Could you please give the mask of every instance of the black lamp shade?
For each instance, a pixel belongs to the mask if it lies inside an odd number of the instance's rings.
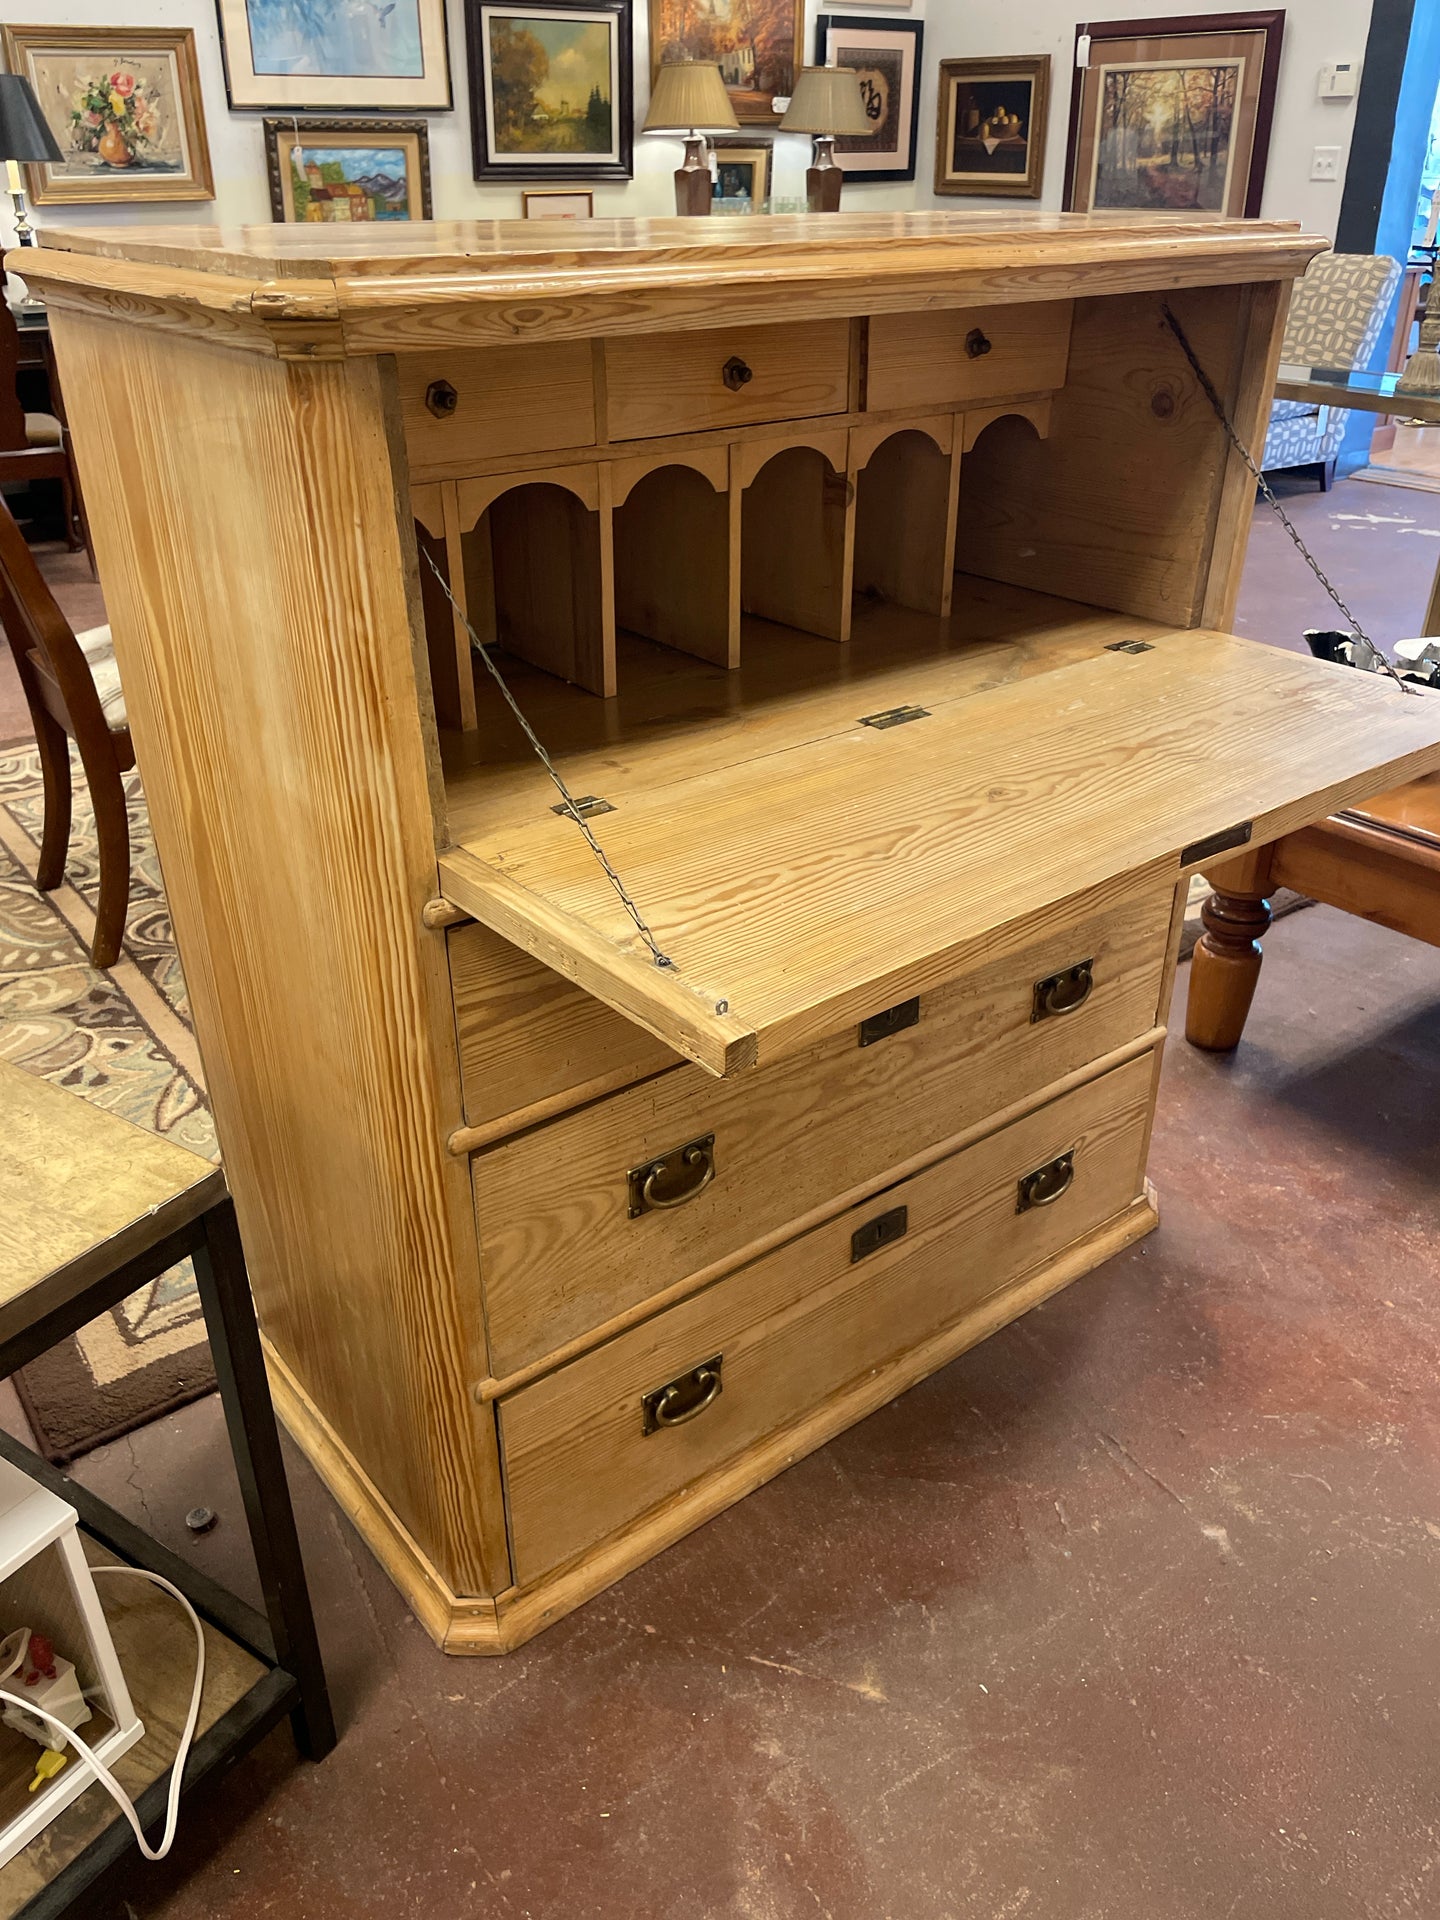
[[[63,154],[42,113],[30,82],[21,75],[0,73],[0,160],[61,162]]]

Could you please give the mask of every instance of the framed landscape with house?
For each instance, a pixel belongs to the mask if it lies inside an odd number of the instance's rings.
[[[214,196],[193,32],[189,29],[113,29],[6,25],[2,32],[8,70],[29,79],[63,159],[27,165],[28,193],[35,204],[208,200]]]
[[[423,120],[307,119],[266,118],[264,128],[272,210],[276,221],[310,223],[401,221],[431,218],[427,123]]]
[[[649,0],[652,83],[662,64],[672,61],[714,62],[719,65],[737,120],[743,126],[776,126],[775,102],[790,95],[803,56],[804,0],[748,0],[741,6],[727,0]]]
[[[532,6],[501,5],[497,0],[466,0],[466,30],[474,173],[476,180],[555,181],[632,177],[633,107],[631,0],[540,0]]]
[[[1259,214],[1274,108],[1285,14],[1275,10],[1093,23],[1077,31],[1077,68],[1067,145],[1066,210],[1131,210],[1202,216],[1253,216]]]
[[[1042,184],[1050,72],[1048,54],[1010,58],[954,59],[940,62],[935,193],[1038,198]]]

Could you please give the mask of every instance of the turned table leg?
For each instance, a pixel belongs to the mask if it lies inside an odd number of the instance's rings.
[[[1214,889],[1202,908],[1203,933],[1192,955],[1185,1034],[1189,1043],[1205,1050],[1228,1051],[1239,1045],[1259,975],[1263,955],[1260,943],[1272,920],[1267,897],[1271,849],[1267,847],[1206,873]]]

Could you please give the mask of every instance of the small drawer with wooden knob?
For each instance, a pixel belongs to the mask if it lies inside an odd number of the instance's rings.
[[[1028,928],[927,993],[869,1010],[810,1050],[750,1075],[719,1081],[695,1065],[678,1065],[482,1148],[471,1161],[492,1372],[503,1379],[677,1284],[720,1271],[825,1209],[835,1210],[971,1129],[1156,1027],[1174,890],[1171,875],[1140,879],[1058,926]],[[569,1038],[554,1005],[535,1035],[592,1088],[589,1025]],[[517,1063],[489,1062],[497,1086],[523,1078],[524,1022],[516,1029]],[[556,978],[578,1020],[597,1003]],[[489,1021],[503,1019],[501,1002],[490,1000]]]
[[[447,348],[397,354],[396,361],[399,401],[412,481],[465,476],[481,462],[518,454],[593,446],[597,436],[592,353],[588,342],[557,342],[491,347],[480,350]]]
[[[1064,1250],[1143,1207],[1143,1161],[1154,1059],[1146,1052],[920,1172],[881,1196],[849,1209],[500,1400],[500,1420],[517,1580],[523,1583],[564,1564],[682,1492],[703,1498],[705,1478],[789,1429],[797,1429],[853,1386],[953,1327],[956,1350],[1009,1316],[996,1300],[1026,1284],[1012,1311],[1032,1303],[1036,1276]],[[1015,1195],[1029,1183],[1038,1200],[1019,1212]],[[786,1463],[787,1450],[777,1444],[772,1472]]]
[[[876,315],[870,319],[867,364],[867,407],[873,410],[957,405],[1056,390],[1065,383],[1073,303],[1064,301]]]
[[[851,328],[848,319],[617,338],[604,342],[607,437],[613,440],[653,437],[846,412],[848,405]]]

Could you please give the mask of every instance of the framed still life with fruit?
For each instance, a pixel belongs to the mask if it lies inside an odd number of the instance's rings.
[[[1050,66],[1048,54],[1010,58],[951,59],[940,62],[935,188],[935,193],[1038,198],[1042,183]]]
[[[28,191],[35,204],[201,200],[214,198],[193,33],[190,29],[113,29],[6,25],[3,31],[7,67],[29,80],[62,153],[62,160],[27,165]]]

